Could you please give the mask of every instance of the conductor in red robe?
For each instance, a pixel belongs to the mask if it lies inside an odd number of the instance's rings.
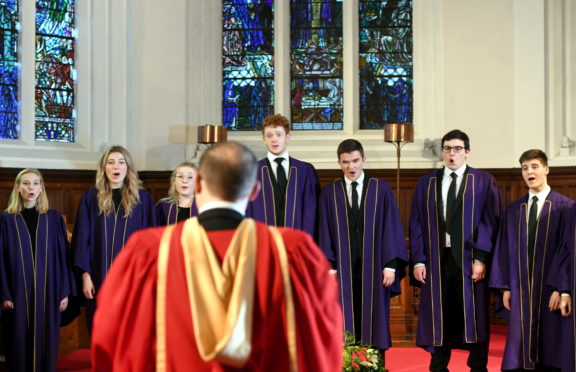
[[[258,194],[259,186],[256,181],[257,163],[253,153],[237,142],[227,142],[209,148],[201,158],[195,187],[199,216],[171,226],[144,230],[133,235],[112,266],[99,294],[92,339],[92,359],[93,371],[283,371],[341,371],[342,349],[342,315],[337,296],[337,285],[324,256],[308,234],[294,229],[270,227],[243,216],[248,200]]]

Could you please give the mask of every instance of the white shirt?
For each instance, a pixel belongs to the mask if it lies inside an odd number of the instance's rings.
[[[344,176],[344,180],[346,185],[346,190],[350,206],[351,208],[352,206],[352,182],[357,182],[356,190],[358,195],[358,203],[359,203],[358,207],[360,207],[364,180],[365,175],[363,171],[362,174],[354,181],[351,180]]]
[[[284,169],[287,179],[289,175],[288,170],[289,172],[289,155],[287,151],[285,151],[285,152],[279,155],[275,155],[270,152],[267,153],[267,157],[268,159],[271,164],[272,170],[273,173],[275,178],[277,178],[277,172],[278,164],[275,160],[275,159],[280,157],[285,159],[285,160],[281,163]]]
[[[546,198],[551,191],[551,187],[550,186],[546,186],[542,191],[536,194],[533,193],[529,190],[528,202],[526,218],[528,219],[529,211],[533,202],[532,200],[535,195],[538,198],[537,203],[537,216],[539,216]]]
[[[466,169],[466,163],[459,168],[453,171],[446,167],[444,169],[444,173],[442,181],[442,192],[443,208],[443,212],[444,220],[446,220],[447,202],[448,191],[450,187],[452,180],[451,174],[455,172],[457,176],[456,181],[456,194],[457,196],[461,184],[463,180],[463,176]],[[450,236],[446,231],[445,242],[446,248],[451,246]]]
[[[351,180],[344,176],[344,180],[345,182],[347,195],[350,205],[351,208],[352,206],[352,182],[357,182],[356,191],[358,194],[358,203],[359,203],[358,207],[360,207],[362,194],[365,175],[363,171],[360,176],[354,181]],[[395,272],[394,268],[385,267],[385,271]]]

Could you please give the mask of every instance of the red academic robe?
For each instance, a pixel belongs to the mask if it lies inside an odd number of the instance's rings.
[[[167,327],[166,342],[168,371],[289,371],[289,360],[286,331],[286,316],[284,287],[276,248],[265,224],[257,223],[258,241],[252,341],[252,351],[244,368],[234,368],[214,362],[203,362],[197,349],[187,293],[183,257],[180,240],[184,223],[175,226],[170,245],[166,311]],[[147,372],[155,370],[156,343],[155,320],[158,248],[164,228],[155,228],[136,233],[116,259],[98,296],[98,308],[95,316],[92,340],[92,359],[93,371]],[[287,249],[296,317],[298,371],[322,371],[331,372],[341,370],[343,334],[342,315],[337,295],[337,285],[334,277],[328,274],[329,266],[322,253],[308,235],[293,229],[280,229]],[[221,261],[235,230],[208,232],[208,237]]]

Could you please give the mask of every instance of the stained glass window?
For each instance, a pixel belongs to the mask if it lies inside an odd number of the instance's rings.
[[[273,114],[274,96],[274,69],[273,64],[274,44],[273,40],[274,14],[274,0],[223,0],[223,42],[222,46],[223,68],[223,124],[231,130],[259,130],[261,124],[266,116]]]
[[[19,136],[19,122],[18,89],[19,72],[18,53],[19,24],[18,21],[18,0],[0,0],[0,27],[2,47],[0,51],[0,139],[17,139]]]
[[[342,31],[342,0],[291,0],[290,6],[291,98],[291,113],[292,129],[299,130],[338,130],[343,128],[343,84],[342,73],[343,69],[342,56],[343,44]]]
[[[412,0],[397,0],[375,1],[359,0],[360,59],[359,63],[360,85],[360,129],[370,129],[383,128],[384,123],[413,123],[413,80],[412,57]]]
[[[74,0],[36,0],[36,83],[35,106],[35,140],[62,142],[75,142],[75,133],[76,111],[74,105],[75,99],[74,90],[76,75],[74,67],[75,47],[75,25]]]

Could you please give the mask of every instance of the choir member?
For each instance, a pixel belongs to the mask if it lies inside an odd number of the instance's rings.
[[[410,218],[410,235],[411,263],[415,280],[414,284],[421,287],[421,291],[416,344],[431,353],[430,372],[445,372],[449,363],[452,349],[469,349],[468,365],[472,372],[487,372],[489,333],[490,328],[488,283],[486,278],[491,253],[495,244],[501,210],[501,196],[495,180],[490,174],[470,167],[466,162],[470,152],[470,142],[467,134],[459,130],[452,130],[442,137],[442,151],[444,167],[420,178],[415,188]]]
[[[56,370],[61,314],[67,308],[69,296],[73,294],[73,278],[68,256],[67,230],[62,215],[49,207],[42,176],[37,169],[24,169],[17,175],[7,209],[0,216],[0,294],[2,303],[5,339],[6,369],[11,372],[48,372]]]
[[[249,203],[246,213],[247,217],[251,217],[272,226],[286,226],[304,231],[316,238],[317,232],[317,203],[320,187],[316,171],[312,164],[298,160],[290,156],[287,150],[288,142],[290,138],[290,124],[287,118],[279,114],[266,117],[262,125],[263,140],[268,151],[266,158],[259,160],[258,180],[261,185],[261,192],[255,200]]]
[[[502,292],[502,304],[508,313],[508,330],[505,351],[502,363],[502,370],[517,370],[560,371],[561,362],[559,350],[563,341],[561,335],[564,322],[559,311],[560,295],[558,289],[546,285],[550,275],[556,275],[551,271],[554,266],[553,261],[562,239],[562,223],[568,210],[575,203],[570,199],[552,190],[547,181],[549,170],[547,156],[542,150],[532,149],[523,153],[519,159],[523,178],[528,188],[527,194],[509,204],[504,213],[494,254],[489,286]]]
[[[96,304],[95,295],[99,289],[113,261],[125,244],[127,240],[135,231],[155,225],[155,212],[153,200],[147,191],[143,189],[131,156],[127,150],[120,146],[111,146],[103,154],[100,160],[96,178],[96,185],[88,190],[82,197],[79,203],[72,242],[73,264],[76,270],[81,274],[82,280],[83,293],[86,299],[86,314],[88,329],[91,333],[93,316]]]
[[[192,217],[198,215],[197,207],[194,198],[194,183],[197,168],[195,164],[191,162],[183,162],[176,167],[171,176],[170,185],[168,196],[160,200],[156,205],[157,219],[158,226],[163,226],[173,224]]]
[[[403,229],[392,190],[384,180],[369,176],[363,170],[366,158],[361,143],[351,138],[340,143],[337,149],[338,162],[343,172],[342,177],[325,186],[321,192],[319,206],[320,219],[319,228],[319,245],[338,274],[341,304],[343,309],[345,329],[354,335],[356,341],[380,349],[382,357],[391,344],[389,321],[390,298],[400,294],[400,282],[405,272],[405,266],[408,260]]]

